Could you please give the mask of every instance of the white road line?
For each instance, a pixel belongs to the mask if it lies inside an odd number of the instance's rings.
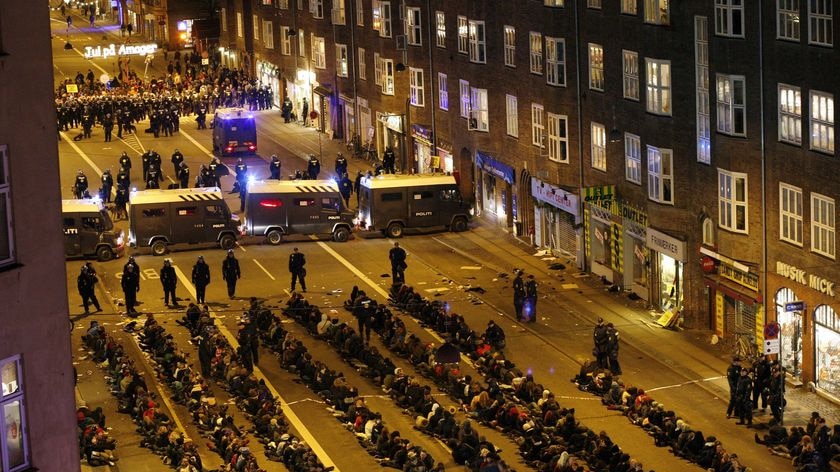
[[[302,439],[306,442],[321,461],[327,467],[333,466],[335,472],[341,472],[338,467],[325,451],[321,445],[307,428],[285,400],[262,372],[258,366],[254,366],[253,374],[259,379],[264,381],[265,384],[280,403],[286,417],[299,433]],[[210,316],[217,321],[218,329],[227,340],[232,347],[238,347],[238,343],[235,336],[231,333],[213,311],[210,311]],[[182,272],[178,266],[174,266],[176,274],[193,298],[196,296],[195,288],[192,284],[190,279]]]
[[[85,162],[89,165],[96,171],[97,175],[102,175],[102,171],[75,143],[72,139],[67,136],[66,132],[62,131],[60,134],[63,139],[82,157]]]
[[[257,259],[252,259],[254,263],[258,265],[272,280],[276,280],[274,276],[270,274],[268,270],[259,262],[258,263]]]
[[[181,128],[179,126],[179,133],[181,134],[203,152],[210,157],[217,157],[213,153],[201,144],[194,138],[187,133]]]
[[[726,377],[724,376],[717,376],[713,377],[692,380],[676,384],[671,385],[645,389],[646,392],[651,392],[659,390],[670,389],[698,383],[716,380],[721,379]]]
[[[244,246],[243,246],[238,242],[237,241],[236,246],[244,252],[248,252],[247,251]]]

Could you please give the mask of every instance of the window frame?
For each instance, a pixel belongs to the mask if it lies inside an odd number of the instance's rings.
[[[790,185],[783,182],[779,182],[779,239],[783,241],[803,248],[804,242],[804,195],[801,188]],[[795,233],[799,233],[791,236],[791,229]]]
[[[469,51],[469,58],[471,63],[486,64],[487,60],[486,45],[486,26],[484,21],[476,20],[468,20],[468,27]]]
[[[380,21],[379,36],[385,38],[391,38],[393,35],[391,1],[380,1],[379,3]]]
[[[566,6],[564,4],[565,0],[544,0],[542,5],[549,7],[562,7]]]
[[[425,86],[424,81],[424,69],[410,67],[408,68],[409,74],[409,100],[411,105],[417,107],[425,107],[424,90]]]
[[[835,126],[834,101],[833,94],[817,90],[809,90],[809,148],[814,151],[831,155],[835,154]],[[831,116],[815,116],[815,113],[821,115],[821,110],[822,106],[815,106],[815,99],[822,99],[826,101],[825,111],[829,112],[828,108],[830,108]],[[815,145],[815,136],[819,135],[822,136],[826,130],[829,136],[824,138],[826,142],[827,146]],[[824,128],[823,130],[818,130],[818,126]],[[824,140],[821,137],[820,141]]]
[[[749,193],[748,174],[736,172],[732,172],[724,169],[718,168],[718,227],[734,233],[745,234],[749,234]],[[738,227],[738,210],[742,208],[744,217],[743,228]],[[743,181],[743,198],[739,199],[737,195],[738,181]]]
[[[489,97],[488,90],[474,87],[470,87],[470,119],[475,119],[477,125],[471,129],[473,130],[488,133],[490,129],[489,124]]]
[[[645,0],[644,11],[644,21],[646,24],[661,25],[670,25],[670,0]],[[650,13],[655,12],[655,15]]]
[[[642,163],[641,154],[641,145],[640,136],[625,131],[624,136],[625,175],[627,181],[641,186],[642,183],[641,178],[642,173],[641,168]]]
[[[519,137],[518,116],[518,100],[517,96],[506,94],[505,100],[506,124],[506,135],[517,138]]]
[[[463,79],[459,79],[459,107],[460,117],[464,118],[469,119],[470,105],[470,82]]]
[[[546,83],[553,86],[566,87],[566,59],[565,38],[551,37],[545,36],[545,68]]]
[[[449,109],[448,78],[448,75],[444,73],[438,72],[438,106],[440,110],[448,111]]]
[[[833,260],[836,259],[836,204],[833,198],[817,193],[811,192],[811,251],[822,256],[827,257]],[[824,244],[820,244],[818,238],[825,240]],[[824,221],[822,217],[828,218],[828,221]],[[821,208],[824,204],[825,209]],[[820,247],[816,247],[819,243]]]
[[[505,66],[515,68],[516,66],[516,46],[515,42],[516,36],[516,30],[515,26],[509,25],[503,25],[504,63]]]
[[[359,47],[358,46],[357,50],[358,76],[360,80],[367,80],[366,67],[366,53],[365,48]]]
[[[747,132],[746,87],[745,77],[741,75],[716,74],[717,130],[719,133],[737,137],[747,137]],[[736,103],[736,82],[742,83],[741,89],[742,93],[741,104]],[[736,121],[738,110],[741,110],[741,120],[743,129],[740,133],[736,129]],[[728,92],[722,91],[721,86],[722,80],[728,88]]]
[[[672,116],[673,112],[672,74],[671,69],[671,61],[645,57],[646,83],[646,112],[661,116]]]
[[[462,15],[457,15],[458,50],[458,54],[469,54],[469,25],[467,17]]]
[[[695,56],[696,108],[697,156],[697,161],[707,165],[711,165],[711,132],[709,74],[708,31],[708,20],[707,16],[695,15],[694,20],[695,34]]]
[[[244,27],[243,23],[244,21],[242,12],[236,12],[236,21],[237,33],[237,37],[242,38],[244,37]]]
[[[800,0],[777,0],[776,5],[776,20],[777,25],[776,34],[776,39],[786,41],[800,42],[801,38]]]
[[[590,137],[591,167],[594,169],[607,172],[607,156],[606,147],[607,143],[606,132],[606,128],[604,124],[592,121],[590,124]]]
[[[621,14],[634,15],[634,16],[638,14],[638,0],[621,0],[620,12]]]
[[[325,48],[326,44],[324,37],[318,37],[313,33],[311,33],[311,42],[312,52],[311,50],[313,65],[315,69],[326,69],[326,52]]]
[[[422,46],[422,15],[419,7],[406,7],[405,16],[405,31],[407,44],[413,46]]]
[[[395,95],[394,59],[380,59],[382,66],[382,83],[381,88],[382,94],[391,96]]]
[[[356,6],[356,25],[362,27],[366,26],[365,25],[364,17],[365,13],[364,6],[364,2],[358,0],[355,2]]]
[[[23,374],[23,366],[22,355],[18,354],[0,360],[0,370],[9,363],[14,363],[18,390],[4,395],[0,388],[0,427],[4,433],[0,437],[0,467],[11,472],[21,472],[28,469],[32,466],[29,439],[29,432],[26,414],[25,384]],[[6,418],[5,412],[6,406],[17,403],[20,424],[17,429],[22,447],[22,463],[16,464],[13,468],[5,466],[10,462],[8,455],[9,446],[6,432],[10,427],[5,424]]]
[[[777,135],[780,142],[801,146],[802,142],[802,110],[801,91],[800,87],[779,83],[777,88],[778,92],[778,106],[777,110],[778,114],[778,130]],[[792,99],[793,104],[786,104]],[[790,137],[790,133],[794,134]]]
[[[346,25],[346,7],[345,0],[332,0],[331,19],[333,25]]]
[[[602,8],[602,0],[587,0],[587,8],[590,9],[601,10]]]
[[[745,38],[744,9],[744,0],[715,0],[714,10],[715,12],[715,35],[718,36],[732,38]],[[739,28],[739,32],[735,32],[735,25]]]
[[[529,46],[530,68],[530,74],[543,75],[543,48],[542,33],[533,31],[529,32]]]
[[[808,0],[808,10],[807,14],[808,20],[808,44],[827,47],[833,47],[833,0]],[[820,32],[825,34],[826,38],[815,38],[815,29],[818,36]],[[815,12],[820,5],[823,7],[819,13]],[[821,28],[815,28],[815,25],[821,25]],[[828,39],[826,41],[821,39]]]
[[[323,0],[309,0],[310,13],[314,19],[323,19],[324,15]]]
[[[555,162],[569,164],[568,129],[568,116],[551,113],[546,113],[546,119],[547,143],[548,151],[547,155],[549,160]]]
[[[622,66],[623,88],[623,98],[636,102],[640,101],[640,88],[639,65],[639,57],[638,52],[629,50],[622,50]]]
[[[436,19],[436,46],[440,48],[446,48],[446,31],[445,16],[445,12],[441,11],[435,11]]]
[[[650,145],[646,145],[648,185],[648,199],[655,202],[663,204],[674,205],[674,179],[673,156],[673,149],[661,148]],[[670,189],[670,198],[666,198],[666,189]],[[670,182],[670,187],[666,184]]]
[[[349,61],[348,46],[345,44],[335,43],[336,63],[336,75],[339,77],[349,77]]]
[[[592,90],[603,92],[605,87],[604,54],[603,45],[596,43],[588,43],[588,59],[589,81],[589,89]]]
[[[222,30],[223,32],[227,32],[228,30],[226,10],[226,8],[220,8],[220,18]]]
[[[382,60],[381,56],[378,52],[374,52],[374,84],[381,87],[382,81]]]
[[[17,255],[14,230],[14,215],[11,194],[10,158],[9,156],[8,145],[0,145],[0,207],[4,207],[3,211],[0,215],[5,215],[6,221],[0,220],[0,225],[4,226],[0,232],[5,231],[7,235],[7,247],[0,250],[0,255],[7,251],[9,255],[5,258],[0,260],[0,268],[14,265],[17,261]]]
[[[531,144],[541,149],[545,146],[544,140],[545,134],[545,112],[543,104],[531,103],[531,117],[532,139]]]
[[[252,17],[253,39],[259,41],[260,39],[260,27],[261,25],[260,20],[258,15],[254,14]]]
[[[273,22],[268,20],[262,20],[263,38],[263,44],[266,49],[274,49],[274,43],[273,26]]]

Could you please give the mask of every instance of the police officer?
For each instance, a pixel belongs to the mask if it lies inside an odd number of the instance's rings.
[[[209,267],[204,260],[203,256],[199,256],[195,265],[193,266],[191,279],[196,289],[196,295],[197,303],[201,304],[205,304],[205,293],[206,287],[210,282],[210,272]]]
[[[85,197],[85,194],[88,188],[88,180],[86,176],[82,171],[83,170],[78,170],[74,184],[73,190],[74,192],[75,198],[80,199]]]
[[[345,202],[345,206],[349,207],[350,196],[351,196],[353,189],[353,184],[350,180],[346,172],[341,175],[341,179],[339,183],[339,190],[341,195]]]
[[[295,292],[296,282],[299,279],[302,290],[305,294],[306,290],[305,278],[306,274],[305,264],[306,263],[304,254],[300,252],[296,246],[290,255],[289,262],[289,270],[292,276],[291,283],[291,291]]]
[[[307,168],[307,172],[310,179],[317,179],[321,167],[319,159],[313,154],[310,154]]]
[[[207,129],[206,121],[207,107],[203,102],[198,106],[196,122],[197,120],[198,129]]]
[[[130,180],[127,172],[125,168],[121,168],[117,175],[116,179],[117,189],[123,188],[128,190],[130,186]]]
[[[363,177],[363,174],[361,170],[358,170],[354,181],[353,190],[356,194],[357,206],[359,205],[360,197],[361,181]]]
[[[514,291],[513,298],[516,320],[521,320],[523,316],[523,309],[525,297],[525,290],[524,281],[522,277],[523,273],[521,270],[517,270],[512,286]]]
[[[160,187],[159,183],[164,179],[157,167],[157,166],[150,164],[147,174],[146,189],[159,189]]]
[[[179,306],[175,292],[177,284],[177,279],[175,271],[171,264],[171,259],[166,258],[160,271],[160,278],[164,294],[165,303],[168,307],[170,305],[169,301],[171,298],[173,307],[177,307]]]
[[[189,188],[190,170],[186,162],[181,162],[180,167],[176,175],[179,180],[180,188]]]
[[[227,284],[228,295],[230,299],[234,299],[236,284],[241,275],[239,262],[235,257],[233,250],[231,249],[227,251],[227,256],[222,263],[222,275],[223,279]]]
[[[105,142],[110,142],[112,138],[112,133],[114,125],[114,121],[112,116],[110,113],[106,113],[104,118],[102,122],[104,133]]]
[[[127,219],[127,205],[129,198],[128,187],[118,186],[115,197],[114,201],[115,205],[115,217],[117,220],[122,219]]]
[[[740,357],[735,356],[733,359],[727,371],[726,375],[730,391],[730,397],[726,414],[727,419],[731,418],[733,414],[737,415],[739,411],[739,406],[737,403],[737,388],[742,369]]]
[[[276,154],[271,156],[271,160],[269,164],[270,178],[271,179],[277,180],[281,179],[281,162]]]
[[[209,185],[205,181],[205,186],[213,186],[221,188],[220,181],[220,177],[218,173],[218,169],[220,164],[218,158],[213,157],[207,168],[209,180],[210,180]]]
[[[392,147],[388,146],[383,154],[382,165],[385,173],[395,174],[395,161],[396,157]]]
[[[407,255],[404,249],[400,247],[398,242],[395,242],[389,253],[389,258],[391,265],[393,283],[396,284],[405,282],[405,277],[404,272],[407,267],[406,260]]]
[[[119,158],[119,163],[121,170],[124,170],[126,174],[129,181],[130,181],[130,173],[132,165],[131,160],[127,153],[123,152]]]
[[[104,203],[111,203],[111,191],[114,183],[112,175],[110,169],[105,169],[101,177],[101,184],[100,197]]]
[[[140,270],[139,265],[136,261],[134,256],[130,255],[128,258],[126,263],[124,264],[123,271],[124,275],[127,271],[129,266],[132,266],[135,272],[139,274]]]
[[[149,167],[151,160],[152,150],[150,149],[144,152],[141,157],[142,163],[143,179],[143,183],[148,182],[148,175],[147,175]]]
[[[336,157],[335,164],[335,170],[337,178],[342,178],[347,172],[348,163],[346,159],[340,151]]]
[[[96,308],[96,312],[102,311],[95,294],[95,285],[98,280],[95,273],[89,269],[87,264],[82,266],[81,271],[78,277],[77,282],[78,290],[81,297],[84,308],[84,313],[89,314],[89,305],[92,304]]]
[[[210,172],[206,165],[202,164],[200,168],[199,173],[196,177],[196,185],[195,183],[196,188],[207,187],[211,186],[211,179]]]
[[[176,148],[171,157],[171,161],[173,165],[174,172],[173,173],[177,176],[180,170],[181,165],[184,161],[184,157],[182,153]]]
[[[162,159],[160,155],[157,151],[153,150],[152,149],[149,161],[149,166],[154,165],[160,173],[162,179]]]
[[[536,322],[537,316],[537,284],[533,275],[529,275],[528,279],[525,283],[525,303],[527,307],[526,311],[528,312],[528,322]]]
[[[238,191],[241,193],[247,184],[247,179],[248,167],[241,157],[239,158],[234,168],[236,181],[233,191]]]
[[[139,270],[135,270],[135,265],[126,264],[121,281],[121,285],[124,293],[127,315],[133,317],[137,315],[137,310],[135,309],[136,301],[136,297],[139,290],[140,281],[139,274]]]

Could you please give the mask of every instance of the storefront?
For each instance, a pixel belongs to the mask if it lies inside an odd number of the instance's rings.
[[[815,382],[818,389],[840,399],[840,316],[830,305],[821,305],[816,307],[814,311],[815,341]]]
[[[390,147],[393,151],[396,157],[396,163],[397,171],[402,173],[406,168],[406,158],[405,154],[406,138],[406,134],[404,124],[404,114],[390,114],[377,112],[377,121],[379,132],[376,137],[382,137],[377,143],[377,149],[378,155],[381,159],[385,151]]]
[[[703,283],[709,288],[710,299],[709,308],[714,331],[719,337],[730,336],[737,334],[750,336],[758,346],[763,342],[763,331],[765,320],[763,298],[760,292],[760,280],[757,267],[749,266],[705,247],[700,247],[700,264],[704,272]]]
[[[650,272],[650,251],[647,246],[647,230],[646,226],[628,218],[624,218],[623,225],[624,230],[623,237],[623,286],[643,300],[650,300],[650,286],[649,282]]]
[[[313,88],[316,83],[315,78],[315,74],[305,69],[298,69],[293,77],[286,77],[286,94],[292,102],[293,112],[299,122],[304,120],[303,113],[305,108],[307,115],[313,110],[312,105],[310,102]]]
[[[611,210],[615,193],[615,186],[607,186],[587,187],[583,189],[584,207],[584,255],[589,269],[593,274],[603,277],[611,283],[614,279],[611,261],[611,229],[612,219]]]
[[[580,259],[580,241],[575,226],[580,223],[579,206],[578,196],[561,188],[541,181],[531,177],[531,195],[535,201],[534,206],[534,243],[537,247],[549,249],[553,254],[558,255],[562,254]],[[523,231],[529,231],[526,227]]]
[[[268,86],[272,92],[272,106],[279,108],[282,103],[283,97],[280,88],[279,70],[278,70],[277,66],[271,63],[257,59],[256,62],[257,73],[260,84]]]
[[[418,174],[439,172],[441,168],[441,157],[433,153],[434,146],[433,142],[434,138],[430,127],[426,125],[416,124],[411,124],[411,133],[413,144],[412,162],[413,171]]]
[[[661,310],[681,309],[683,305],[684,281],[684,265],[686,261],[686,246],[685,242],[665,233],[652,228],[647,228],[646,235],[646,244],[650,252],[650,266],[652,282],[651,289],[651,302]]]
[[[453,155],[453,147],[451,143],[442,139],[437,139],[437,153],[440,158],[440,167],[442,172],[449,173],[454,173],[455,171]]]
[[[479,172],[477,191],[477,201],[481,205],[480,209],[488,219],[494,219],[498,226],[510,227],[516,217],[513,201],[513,193],[512,188],[515,181],[515,173],[512,167],[496,159],[486,152],[477,150],[475,154],[475,164]]]
[[[319,117],[311,122],[318,130],[324,133],[331,138],[336,136],[340,138],[340,132],[336,118],[341,114],[338,114],[336,108],[338,104],[334,97],[332,90],[323,84],[318,84],[314,89],[312,109],[318,112]]]
[[[780,326],[780,350],[779,359],[781,364],[786,370],[788,375],[797,380],[801,380],[802,369],[803,327],[803,313],[804,303],[796,303],[798,299],[794,291],[789,288],[780,288],[774,298],[776,313],[776,321]]]

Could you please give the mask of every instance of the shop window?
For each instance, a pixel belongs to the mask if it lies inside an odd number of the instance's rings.
[[[840,395],[840,317],[834,309],[827,305],[820,305],[814,310],[815,334],[815,375],[817,387],[833,395]]]
[[[775,298],[776,312],[776,319],[780,327],[780,351],[779,358],[782,365],[788,372],[795,377],[801,376],[802,356],[802,313],[785,311],[785,304],[797,301],[796,296],[792,290],[788,288],[782,288],[777,291]]]
[[[0,398],[0,426],[3,432],[0,436],[0,465],[3,471],[22,471],[30,465],[25,414],[21,356],[15,356],[0,361],[0,383],[2,387]]]

